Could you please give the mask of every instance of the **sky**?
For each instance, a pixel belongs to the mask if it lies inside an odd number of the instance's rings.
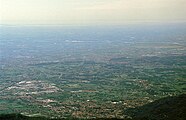
[[[118,25],[134,23],[155,22],[165,23],[174,22],[186,22],[186,0],[0,0],[0,24],[51,24],[74,25],[102,25],[100,24]]]

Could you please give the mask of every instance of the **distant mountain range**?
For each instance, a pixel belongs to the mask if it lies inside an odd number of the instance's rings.
[[[129,120],[186,120],[186,94],[181,94],[183,95],[169,97],[163,98],[155,101],[146,105],[135,108],[129,109],[127,110],[127,114],[131,116],[133,118],[131,119],[126,119]],[[19,114],[3,114],[1,115],[0,116],[0,120],[52,120],[48,118],[42,117],[30,117]],[[68,118],[68,120],[74,120],[77,118]],[[62,119],[51,119],[53,120],[64,120]],[[98,120],[105,120],[104,118],[102,119],[101,118]],[[109,119],[112,120],[118,120],[116,119]]]

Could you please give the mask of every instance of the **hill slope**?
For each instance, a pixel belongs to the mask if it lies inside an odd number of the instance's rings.
[[[128,110],[129,114],[134,118],[132,119],[142,120],[146,120],[144,119],[151,120],[186,120],[186,94],[182,94],[182,95],[170,97],[168,97],[161,99],[157,100],[153,102],[137,108],[131,109]]]

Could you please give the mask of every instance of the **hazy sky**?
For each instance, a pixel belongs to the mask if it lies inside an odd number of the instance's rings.
[[[186,0],[0,0],[0,24],[57,24],[70,25],[103,24],[123,24],[143,22],[186,22]]]

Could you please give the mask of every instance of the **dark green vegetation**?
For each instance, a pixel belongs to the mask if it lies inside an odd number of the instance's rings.
[[[186,108],[186,94],[182,94],[182,95],[172,97],[168,97],[158,100],[157,100],[154,102],[147,104],[146,105],[131,109],[128,110],[132,115],[134,119],[141,120],[148,120],[146,119],[155,120],[185,120],[186,118],[186,112],[185,114]]]
[[[186,36],[183,27],[172,27],[159,29],[158,27],[152,28],[123,29],[120,28],[92,30],[88,31],[84,28],[81,32],[77,29],[64,31],[60,29],[48,28],[49,30],[38,28],[24,28],[25,32],[21,28],[4,28],[5,33],[1,33],[0,39],[1,41],[0,58],[0,114],[5,114],[18,113],[14,116],[22,117],[27,116],[34,117],[62,119],[63,118],[73,118],[88,119],[103,118],[107,119],[112,118],[125,119],[129,119],[136,116],[128,114],[127,111],[131,108],[137,108],[144,105],[165,97],[171,96],[175,96],[186,93]],[[15,29],[22,32],[13,32]],[[147,114],[149,112],[144,110]]]
[[[26,116],[19,114],[15,114],[11,113],[13,114],[1,114],[0,117],[1,120],[47,120],[47,118],[43,117],[32,117]]]

